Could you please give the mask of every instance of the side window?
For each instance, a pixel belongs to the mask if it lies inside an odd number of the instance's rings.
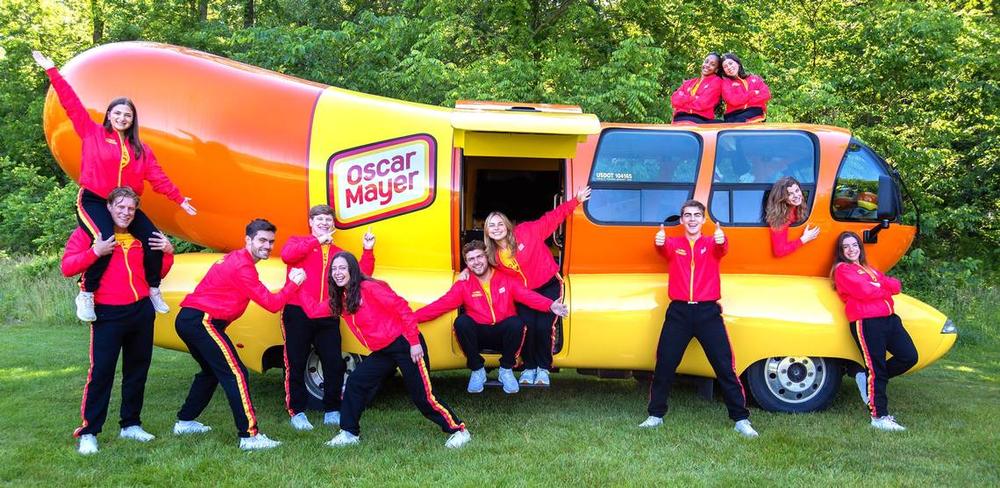
[[[668,216],[676,213],[681,204],[692,197],[702,151],[701,138],[692,132],[625,129],[610,129],[603,132],[599,141],[590,178],[592,194],[585,207],[588,218],[599,223],[659,224]]]
[[[711,214],[714,219],[725,224],[763,226],[765,206],[772,185],[780,178],[790,176],[798,181],[807,201],[811,202],[815,191],[818,156],[818,144],[811,134],[801,131],[722,131],[718,138],[711,196],[709,205]]]
[[[877,215],[878,197],[878,184],[880,176],[889,176],[886,166],[872,150],[858,141],[852,139],[842,161],[836,178],[831,206],[831,212],[835,220],[848,221],[867,221],[874,222],[878,221]]]

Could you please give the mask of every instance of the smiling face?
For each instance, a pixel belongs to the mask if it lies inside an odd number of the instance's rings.
[[[701,68],[701,72],[702,76],[706,76],[711,75],[716,73],[718,69],[720,60],[718,56],[712,55],[708,55],[704,60]]]
[[[130,106],[123,103],[112,106],[107,115],[113,129],[123,133],[133,126],[134,113]]]
[[[740,67],[739,63],[732,59],[727,59],[722,62],[722,67],[725,74],[730,77],[738,77]]]
[[[852,236],[847,236],[842,239],[840,245],[843,256],[851,263],[858,264],[861,254],[861,247],[857,239]]]
[[[334,216],[327,214],[319,214],[309,218],[309,223],[311,234],[316,237],[319,237],[327,235],[331,235],[335,232],[334,221]]]
[[[801,190],[799,186],[795,184],[788,186],[786,191],[787,195],[786,201],[789,205],[793,207],[797,207],[802,204],[804,197]]]
[[[349,267],[347,261],[342,257],[336,257],[331,264],[330,271],[332,279],[337,286],[342,288],[347,286],[350,281]]]
[[[489,266],[486,254],[482,249],[473,249],[465,254],[465,261],[470,271],[479,278],[483,276],[489,271]]]
[[[115,227],[122,229],[127,229],[134,219],[137,205],[133,198],[124,196],[118,198],[112,203],[108,203],[107,207],[112,217]]]
[[[488,236],[495,241],[499,242],[506,238],[510,230],[508,228],[502,217],[499,215],[493,215],[486,220],[486,231]]]
[[[275,240],[275,233],[270,231],[257,231],[252,238],[248,236],[245,237],[246,247],[255,261],[260,260],[268,259],[273,248]]]
[[[705,222],[705,217],[704,213],[700,208],[693,206],[689,206],[682,209],[681,220],[681,224],[684,226],[685,232],[689,238],[698,237],[700,236],[702,228]]]

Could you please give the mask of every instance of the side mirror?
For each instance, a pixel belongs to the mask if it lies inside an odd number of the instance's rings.
[[[899,211],[899,193],[894,180],[888,176],[880,176],[878,186],[878,200],[877,215],[880,220],[886,220],[893,221],[898,217]]]

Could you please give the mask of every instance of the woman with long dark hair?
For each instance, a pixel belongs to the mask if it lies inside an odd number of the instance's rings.
[[[107,107],[102,125],[93,121],[78,96],[56,68],[53,61],[38,51],[33,51],[32,55],[37,64],[44,69],[75,131],[82,141],[82,150],[77,211],[79,225],[95,240],[106,240],[114,236],[114,224],[106,203],[107,196],[115,187],[126,186],[142,196],[145,181],[149,182],[154,190],[180,205],[189,215],[196,215],[196,210],[164,173],[149,146],[140,141],[138,127],[138,118],[135,106],[128,98],[115,98]],[[149,297],[157,312],[166,313],[169,309],[160,292],[162,253],[154,249],[150,241],[158,230],[143,212],[137,208],[129,233],[142,242],[146,280],[149,285]],[[80,285],[81,291],[76,300],[78,318],[84,321],[96,320],[94,309],[94,293],[111,259],[109,255],[100,258],[84,272]]]
[[[851,333],[861,353],[865,370],[855,375],[862,398],[868,406],[871,414],[871,425],[877,429],[887,431],[899,431],[906,430],[888,413],[887,386],[889,379],[904,373],[917,363],[918,355],[911,338],[903,326],[899,316],[894,313],[894,302],[892,296],[901,292],[901,284],[897,279],[884,274],[868,264],[860,237],[853,232],[843,232],[837,238],[835,262],[832,271],[835,289],[844,303],[847,319],[850,323]],[[886,361],[886,352],[893,356]]]
[[[679,88],[672,93],[671,102],[674,114],[671,123],[700,124],[718,122],[715,118],[715,108],[720,102],[722,86],[721,73],[721,58],[719,54],[713,51],[704,58],[699,77],[683,81]]]
[[[521,223],[515,227],[502,212],[491,212],[486,219],[485,239],[487,259],[492,267],[523,282],[526,287],[554,301],[560,301],[564,295],[563,283],[556,263],[545,241],[573,212],[577,206],[590,198],[591,190],[587,185],[577,192],[575,197],[543,215],[538,220]],[[548,386],[550,382],[549,371],[552,365],[554,340],[559,323],[560,317],[550,312],[541,312],[517,303],[518,316],[525,322],[527,329],[524,346],[522,350],[524,369],[519,380],[521,384]]]
[[[425,353],[426,345],[418,329],[416,319],[409,305],[384,282],[370,278],[362,273],[355,257],[347,251],[336,253],[331,262],[329,278],[330,303],[317,306],[327,306],[334,316],[340,316],[360,343],[372,351],[348,377],[341,407],[340,432],[326,444],[332,447],[356,444],[360,441],[360,418],[367,403],[377,390],[384,379],[398,368],[413,402],[424,416],[439,425],[443,431],[450,434],[445,446],[451,448],[462,447],[472,439],[465,425],[448,406],[436,398],[432,391],[428,371],[429,359]]]
[[[775,257],[781,257],[791,254],[805,244],[812,241],[819,235],[820,228],[806,225],[801,238],[788,241],[789,226],[802,224],[807,219],[809,212],[808,205],[799,183],[795,178],[786,176],[778,179],[772,187],[767,199],[765,211],[765,219],[769,226],[772,251]]]
[[[722,56],[722,70],[724,77],[721,86],[722,98],[726,105],[723,121],[729,123],[754,123],[766,121],[767,103],[772,97],[768,86],[760,76],[746,72],[739,57],[732,53],[727,53]]]

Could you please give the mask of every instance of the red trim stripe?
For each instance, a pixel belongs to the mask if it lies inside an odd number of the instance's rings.
[[[82,199],[84,188],[79,188],[76,204],[78,217],[92,237],[96,242],[99,231],[98,227],[91,217],[83,210],[82,203]],[[81,291],[85,291],[85,272],[80,275],[79,287]]]
[[[872,359],[866,342],[863,333],[862,319],[856,320],[856,331],[862,351],[863,360],[868,371],[867,378],[867,388],[869,401],[868,405],[871,412],[872,417],[879,417],[875,404],[874,383],[874,370],[872,366]]]
[[[526,325],[522,327],[522,338],[520,342],[519,346],[515,354],[516,359],[515,363],[519,363],[522,352],[523,347],[526,339],[527,331],[527,327]]]
[[[432,408],[442,416],[446,422],[449,428],[457,430],[465,430],[465,423],[456,423],[450,412],[439,403],[433,394],[429,377],[424,360],[422,358],[417,364],[426,395],[426,399]]]
[[[247,431],[250,436],[255,436],[257,433],[257,422],[254,409],[250,400],[248,384],[246,378],[239,367],[235,354],[228,346],[212,323],[209,315],[205,312],[202,322],[208,334],[218,346],[235,377],[240,395],[244,413],[248,420],[248,427]]]
[[[290,371],[287,347],[287,336],[283,313],[279,313],[279,320],[280,328],[284,344],[283,345],[283,359],[285,374],[284,382],[286,411],[288,412],[291,417],[295,415],[290,403]]]
[[[744,387],[736,369],[735,357],[735,353],[732,344],[727,328],[723,321],[723,331],[730,349],[731,361],[731,368],[734,374],[737,383],[740,387],[744,402],[743,406],[746,407],[747,405],[747,398]]]
[[[89,388],[92,380],[94,365],[94,327],[91,321],[90,334],[89,359],[90,365],[88,371],[87,379],[83,391],[80,409],[80,415],[82,423],[80,427],[75,430],[73,434],[74,437],[79,437],[81,433],[89,424],[85,415],[85,410]]]

